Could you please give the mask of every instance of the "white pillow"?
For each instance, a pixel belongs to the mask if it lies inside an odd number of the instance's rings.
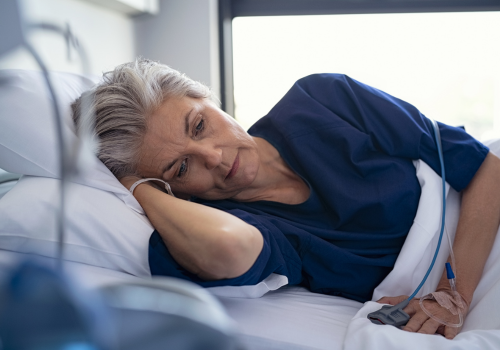
[[[15,173],[38,176],[57,177],[59,166],[57,154],[58,146],[55,125],[50,97],[41,73],[36,71],[16,70],[1,70],[0,75],[0,126],[0,167],[10,172]],[[69,142],[75,142],[74,129],[71,119],[70,105],[81,93],[94,85],[92,80],[73,74],[51,72],[50,77],[56,91],[60,104],[60,109],[64,119],[64,126],[63,131]]]
[[[0,201],[0,248],[25,253],[31,253],[51,257],[57,257],[57,244],[55,216],[58,200],[59,180],[53,179],[59,177],[58,144],[51,100],[41,72],[22,70],[2,70],[0,76],[0,167],[10,172],[41,177],[25,177]],[[65,259],[126,272],[138,276],[150,276],[148,260],[148,242],[153,229],[136,200],[94,155],[87,155],[84,169],[72,180],[66,212],[68,217],[65,246]],[[98,79],[90,79],[71,73],[51,72],[50,77],[57,95],[63,120],[63,133],[69,145],[76,141],[70,105],[82,92],[91,88]]]
[[[0,168],[13,173],[54,178],[59,178],[58,143],[56,135],[54,118],[49,96],[45,82],[41,73],[36,71],[18,70],[2,70],[0,74],[0,137]],[[75,100],[85,91],[91,88],[98,79],[93,80],[71,73],[51,72],[50,77],[57,95],[63,120],[63,133],[68,145],[75,143],[76,137],[73,124],[70,105]],[[73,182],[99,189],[113,193],[121,199],[130,207],[139,213],[144,214],[143,210],[133,196],[126,190],[106,167],[94,155],[87,155],[85,165]]]
[[[113,193],[78,184],[72,184],[69,188],[69,194],[65,208],[67,215],[64,245],[64,259],[123,272],[142,277],[151,276],[148,260],[149,239],[154,229],[146,217],[130,209]],[[56,258],[58,245],[56,214],[58,206],[60,180],[42,177],[24,176],[0,201],[0,245],[1,249]]]
[[[10,172],[28,175],[23,177],[16,186],[0,200],[0,248],[17,252],[35,254],[53,258],[57,257],[56,211],[58,200],[59,183],[58,146],[50,100],[41,72],[20,70],[0,70],[0,163],[0,167]],[[67,221],[63,259],[124,272],[138,276],[150,276],[148,257],[149,237],[154,230],[139,204],[129,192],[95,156],[89,156],[84,168],[69,187],[69,199],[66,207]],[[92,80],[70,73],[51,73],[51,78],[58,96],[64,121],[64,134],[70,144],[76,140],[70,105],[82,92],[91,88],[97,79]],[[233,287],[216,287],[214,294],[237,297],[258,297],[287,283],[286,276],[271,276],[255,286]]]
[[[116,270],[140,277],[150,277],[150,272],[148,259],[149,239],[154,229],[147,218],[131,209],[112,193],[98,189],[78,184],[71,184],[70,190],[66,206],[67,217],[64,244],[64,260]],[[58,256],[58,242],[56,217],[60,180],[45,177],[23,176],[13,189],[0,200],[0,249],[54,258]],[[255,285],[239,286],[226,286],[207,288],[212,294],[225,297],[246,298],[257,298],[288,283],[287,276],[272,274],[268,278]]]

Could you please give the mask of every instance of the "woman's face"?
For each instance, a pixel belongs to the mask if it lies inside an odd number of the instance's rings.
[[[231,117],[218,108],[214,103],[206,99],[198,99],[187,97],[177,98],[173,97],[166,100],[161,106],[148,120],[147,131],[140,152],[138,171],[143,176],[163,179],[169,183],[177,196],[184,197],[192,195],[206,199],[222,199],[234,196],[253,182],[259,169],[259,157],[256,144],[251,136]]]

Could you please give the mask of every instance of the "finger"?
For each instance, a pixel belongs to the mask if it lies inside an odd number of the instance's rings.
[[[444,325],[440,325],[436,331],[436,334],[439,334],[444,336],[445,334],[445,327]]]
[[[417,313],[415,313],[415,315],[411,317],[407,324],[403,329],[403,330],[411,332],[416,332],[420,330],[422,326],[429,318],[425,313],[421,312]]]
[[[421,308],[419,304],[419,300],[417,299],[412,299],[410,302],[403,310],[404,311],[411,317],[416,314],[420,312],[422,312]]]
[[[452,339],[458,334],[459,330],[459,328],[455,327],[451,327],[447,326],[444,331],[444,335],[446,338],[451,340]]]
[[[427,334],[435,334],[438,328],[440,327],[441,323],[430,318],[425,322],[424,322],[418,333]]]
[[[394,297],[386,297],[388,296],[383,297],[376,302],[381,303],[387,304],[394,305],[398,304],[408,298],[408,296],[402,295]]]

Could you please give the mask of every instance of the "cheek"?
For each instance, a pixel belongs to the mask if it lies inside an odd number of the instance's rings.
[[[255,179],[257,175],[259,169],[259,165],[258,158],[252,151],[248,151],[248,157],[245,157],[245,166],[241,167],[241,173],[239,178],[240,186],[247,186],[251,184]]]
[[[252,140],[251,136],[238,124],[234,121],[229,128],[228,128],[235,139],[242,143],[246,143]]]
[[[198,196],[212,189],[213,187],[213,182],[209,175],[201,176],[203,174],[199,174],[196,176],[194,176],[185,183],[183,184],[172,184],[172,188],[174,192],[179,192],[188,195],[193,195]]]

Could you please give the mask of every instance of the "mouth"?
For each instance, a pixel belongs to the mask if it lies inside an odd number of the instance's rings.
[[[238,153],[233,163],[232,167],[227,175],[226,174],[225,180],[227,180],[231,178],[237,173],[239,166],[239,156]]]

